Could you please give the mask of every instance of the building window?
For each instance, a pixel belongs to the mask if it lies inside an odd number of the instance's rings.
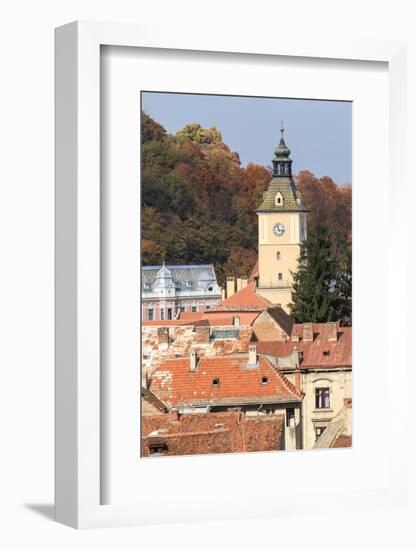
[[[293,408],[287,408],[286,411],[286,425],[288,428],[291,424],[291,420],[294,419],[295,419],[295,409]]]
[[[220,382],[219,377],[218,379],[217,377],[213,379],[212,384],[214,386],[219,386]]]
[[[325,350],[324,352],[323,350],[323,356],[328,356],[330,355],[330,351],[329,350]]]
[[[282,206],[283,204],[283,198],[281,194],[282,193],[277,193],[275,199],[275,205],[278,206]]]
[[[282,273],[278,273],[278,280],[281,281],[282,281],[283,277]]]
[[[266,384],[269,383],[269,378],[267,376],[263,376],[261,380],[262,384]]]
[[[192,282],[191,280],[187,280],[186,282],[186,286],[189,288],[192,287]]]
[[[144,289],[149,289],[150,287],[150,286],[149,282],[145,282],[144,285]]]
[[[149,310],[148,308],[148,317],[147,317],[150,321],[154,320],[154,311],[151,307]]]
[[[168,320],[172,320],[172,308],[168,308],[167,313],[167,318]]]
[[[181,311],[179,312],[185,312],[185,306],[180,306],[179,310]]]
[[[276,255],[276,259],[279,260],[281,259],[281,252],[279,251],[277,251]]]
[[[197,306],[193,305],[191,308],[192,313],[193,312],[196,312],[197,310]]]
[[[316,409],[330,408],[330,392],[329,388],[316,388],[315,395],[315,405]]]
[[[323,426],[319,427],[315,427],[315,441],[317,441],[325,430],[327,428],[326,427],[321,427]]]
[[[161,309],[160,312],[160,320],[164,320],[164,309]]]

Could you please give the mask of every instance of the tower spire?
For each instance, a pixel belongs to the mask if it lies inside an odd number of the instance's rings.
[[[273,177],[292,177],[292,172],[291,168],[292,164],[292,161],[289,157],[290,155],[290,151],[286,144],[284,140],[284,127],[282,119],[281,122],[280,130],[281,134],[281,138],[279,144],[275,149],[274,153],[276,157],[272,160],[273,168]]]

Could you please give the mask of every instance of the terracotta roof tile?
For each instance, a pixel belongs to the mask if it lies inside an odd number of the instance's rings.
[[[300,340],[301,341],[261,341],[257,343],[257,352],[274,357],[283,357],[288,356],[295,348],[304,354],[300,363],[300,368],[315,368],[320,367],[325,368],[348,366],[352,366],[352,327],[338,327],[337,341],[327,341],[327,323],[313,325],[314,337],[313,342]],[[302,335],[302,325],[294,325],[293,334]]]
[[[175,421],[168,415],[159,415],[142,418],[142,456],[149,456],[149,445],[156,444],[161,450],[161,454],[168,455],[201,454],[232,452],[244,452],[280,450],[283,445],[284,418],[282,414],[269,416],[246,417],[242,412],[226,412],[199,414],[180,414]]]
[[[255,283],[251,282],[245,287],[238,291],[228,298],[222,302],[219,307],[226,306],[235,306],[254,307],[263,308],[272,306],[271,302],[261,296],[255,292]]]
[[[263,357],[259,357],[258,368],[248,368],[248,354],[199,358],[197,370],[191,373],[189,366],[189,358],[166,360],[150,374],[150,389],[163,401],[170,407],[188,406],[237,405],[241,404],[272,403],[294,401],[300,401],[303,395]],[[218,386],[213,384],[214,378],[219,380]],[[267,378],[267,383],[262,383],[263,376]]]

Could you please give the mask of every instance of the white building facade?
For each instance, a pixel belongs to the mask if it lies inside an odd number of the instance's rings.
[[[221,302],[221,290],[217,282],[213,264],[193,265],[164,265],[160,266],[142,266],[141,293],[142,321],[165,321],[173,319],[181,312],[195,312],[210,309]]]

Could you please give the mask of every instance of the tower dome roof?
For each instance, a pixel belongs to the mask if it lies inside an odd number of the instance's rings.
[[[277,147],[275,148],[274,152],[276,157],[278,158],[287,159],[290,155],[291,151],[290,150],[287,146],[284,140],[283,133],[284,135],[284,129],[282,125],[280,129],[281,134],[281,138],[279,143]]]

